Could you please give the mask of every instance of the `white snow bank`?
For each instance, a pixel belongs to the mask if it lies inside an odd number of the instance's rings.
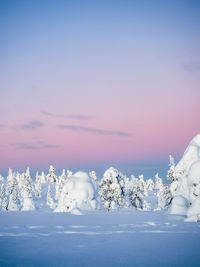
[[[95,190],[94,179],[90,178],[87,174],[87,173],[79,171],[73,175],[68,179],[63,187],[58,204],[58,207],[53,211],[58,212],[70,212],[73,214],[81,214],[81,211],[95,209],[97,208],[98,204],[95,198]]]

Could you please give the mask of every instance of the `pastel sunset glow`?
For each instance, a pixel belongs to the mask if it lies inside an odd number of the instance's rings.
[[[113,165],[126,173],[134,172],[134,168],[147,168],[153,166],[168,166],[168,154],[172,154],[177,162],[193,137],[200,132],[200,2],[196,1],[48,1],[9,1],[1,0],[0,5],[0,101],[0,173],[5,173],[9,167],[22,170],[27,166],[35,170],[47,169],[51,163],[59,170],[63,168],[99,170],[103,172],[106,167]]]

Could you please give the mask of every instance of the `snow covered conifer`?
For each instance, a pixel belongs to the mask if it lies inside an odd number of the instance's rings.
[[[163,182],[161,178],[159,177],[158,172],[155,176],[155,189],[161,189],[159,188],[163,186]]]
[[[63,168],[62,173],[59,177],[59,184],[62,188],[62,184],[63,186],[65,182],[67,177],[66,174],[65,168],[64,170]]]
[[[38,174],[38,171],[36,174],[35,190],[35,196],[41,198],[42,190],[41,182],[41,178]]]
[[[157,192],[158,200],[158,209],[168,209],[171,205],[173,198],[170,188],[170,185],[166,184],[162,184],[159,189],[158,194]]]
[[[11,211],[15,211],[19,210],[18,203],[18,199],[17,186],[17,182],[15,177],[14,176],[10,184],[10,187],[9,192],[10,190],[9,194],[10,193],[9,197],[8,210]]]
[[[46,180],[45,173],[43,171],[41,174],[41,182],[42,184],[46,182]]]
[[[105,172],[103,177],[99,183],[100,189],[99,193],[104,207],[109,211],[117,208],[126,206],[125,191],[126,177],[116,169],[112,167]]]
[[[47,178],[47,182],[56,182],[57,181],[57,177],[55,173],[55,168],[51,165],[50,164],[49,173],[46,178]]]
[[[173,181],[177,180],[177,178],[175,172],[175,167],[174,158],[170,155],[169,154],[170,163],[169,165],[170,169],[168,171],[167,175],[167,179]]]
[[[50,208],[54,209],[55,207],[54,201],[53,200],[51,196],[51,188],[49,183],[48,188],[46,202],[47,205],[51,207]]]
[[[2,210],[6,211],[7,209],[8,211],[8,205],[7,201],[6,192],[4,184],[2,184],[1,187],[1,206]]]
[[[0,181],[4,181],[4,177],[0,174]]]
[[[70,178],[72,176],[72,172],[69,170],[67,170],[67,178]]]
[[[146,186],[147,190],[148,190],[152,191],[154,188],[154,183],[152,179],[148,179],[146,182]]]
[[[24,211],[35,210],[35,208],[32,195],[33,191],[32,179],[31,181],[30,176],[28,170],[25,174],[21,175],[22,182],[21,189],[21,198],[22,210]]]
[[[146,195],[145,188],[143,181],[143,176],[141,176],[141,178],[139,180],[135,178],[133,179],[132,179],[126,183],[126,196],[130,207],[134,207],[136,209],[143,210],[147,210],[149,209],[149,205],[145,199],[144,199]]]
[[[90,171],[92,172],[89,172],[90,177],[94,179],[95,180],[97,180],[97,176],[95,171]]]

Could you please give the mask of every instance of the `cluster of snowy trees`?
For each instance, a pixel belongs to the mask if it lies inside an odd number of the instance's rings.
[[[0,174],[0,183],[1,187],[0,194],[0,209],[3,211],[15,211],[22,210],[22,211],[43,209],[47,208],[56,212],[69,212],[80,215],[82,210],[90,210],[103,208],[108,211],[115,210],[121,208],[131,208],[139,210],[148,210],[153,208],[154,210],[169,209],[169,213],[184,215],[188,221],[200,221],[200,135],[197,135],[189,145],[179,163],[175,165],[173,157],[170,155],[170,160],[169,169],[167,174],[168,184],[164,184],[162,179],[156,173],[155,180],[149,179],[145,180],[143,174],[136,178],[133,175],[129,178],[116,169],[112,167],[108,169],[99,181],[94,170],[88,173],[78,172],[74,174],[70,171],[63,170],[59,177],[55,173],[55,168],[51,165],[47,176],[43,171],[40,176],[37,172],[35,179],[31,178],[29,167],[24,173],[13,172],[10,168],[6,180]],[[150,196],[157,199],[157,207],[151,207],[151,201],[149,201]]]
[[[95,171],[92,171],[88,174],[80,172],[74,174],[70,171],[63,170],[60,176],[56,176],[54,167],[50,165],[49,172],[46,176],[43,171],[40,176],[37,171],[35,179],[31,178],[29,167],[24,173],[13,172],[10,168],[7,178],[0,177],[1,190],[0,195],[0,202],[1,210],[16,211],[20,210],[25,211],[30,211],[47,208],[51,209],[57,212],[72,212],[79,213],[80,210],[89,209],[103,208],[109,211],[121,208],[132,208],[140,210],[146,210],[150,209],[150,205],[146,199],[148,196],[148,192],[151,191],[158,196],[159,209],[168,207],[168,191],[166,190],[167,186],[163,184],[162,179],[158,177],[158,173],[155,177],[155,183],[151,178],[145,181],[143,175],[141,175],[137,178],[132,175],[131,178],[126,177],[119,171],[112,167],[105,172],[102,179],[98,180]]]

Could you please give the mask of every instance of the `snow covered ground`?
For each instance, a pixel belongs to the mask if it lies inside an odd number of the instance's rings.
[[[90,212],[80,216],[73,215],[69,213],[59,213],[34,211],[30,212],[4,212],[0,213],[0,266],[105,266],[200,266],[200,223],[188,222],[184,222],[182,216],[169,215],[166,211],[156,211],[158,212],[146,211],[123,210],[108,212],[100,211]]]

